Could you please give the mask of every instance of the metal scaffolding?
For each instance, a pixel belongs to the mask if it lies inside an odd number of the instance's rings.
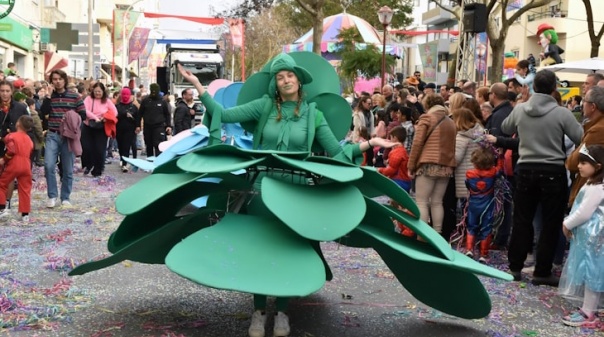
[[[463,21],[464,23],[465,7],[466,5],[479,2],[475,0],[463,0],[461,3],[461,7],[459,27],[459,43],[457,51],[457,58],[456,81],[463,79],[471,80],[474,81],[475,75],[475,46],[474,39],[477,33],[471,32],[464,32]]]

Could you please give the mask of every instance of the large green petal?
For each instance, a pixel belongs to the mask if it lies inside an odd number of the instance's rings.
[[[420,214],[419,209],[413,199],[399,186],[395,182],[376,171],[375,169],[362,167],[363,172],[364,174],[362,178],[352,183],[359,188],[365,196],[371,198],[385,195],[396,201],[411,212],[416,218],[420,218]]]
[[[327,241],[334,240],[348,233],[359,224],[365,215],[366,207],[363,196],[357,188],[349,184],[336,184],[312,186],[291,184],[265,176],[261,182],[261,193],[263,201],[270,211],[297,233],[306,238],[319,241]],[[346,210],[340,212],[335,210]]]
[[[196,152],[198,153],[190,153],[178,159],[177,164],[180,169],[190,172],[202,173],[231,172],[248,168],[264,161],[264,158],[260,158],[254,159],[228,154],[202,153]]]
[[[118,212],[122,214],[127,215],[140,211],[144,207],[176,189],[181,187],[198,179],[204,176],[197,173],[178,173],[170,174],[156,173],[146,177],[137,183],[131,186],[119,194],[116,199],[116,207]]]
[[[194,232],[211,225],[208,215],[214,210],[202,209],[193,214],[173,221],[144,236],[121,249],[114,254],[101,260],[89,262],[78,266],[69,273],[70,276],[79,275],[111,266],[124,260],[128,260],[152,264],[161,264],[165,263],[165,258],[172,247]]]
[[[363,172],[360,168],[348,166],[334,165],[309,161],[296,160],[279,156],[277,159],[294,167],[306,171],[311,172],[318,175],[323,176],[338,182],[351,182],[362,178]]]
[[[278,221],[253,216],[229,213],[217,224],[191,235],[175,246],[166,258],[166,265],[174,272],[197,283],[216,288],[280,297],[306,296],[320,289],[324,284],[326,277],[323,263],[309,242],[302,238]]]
[[[440,252],[441,256],[450,260],[454,259],[454,255],[450,245],[440,234],[435,231],[427,224],[421,220],[409,215],[390,206],[380,204],[372,199],[366,198],[367,206],[367,215],[363,222],[374,226],[389,235],[394,229],[392,221],[386,221],[383,217],[393,218],[401,222],[411,229],[425,240],[429,244],[433,246],[436,250]]]
[[[180,186],[170,185],[150,185],[146,193],[150,194],[147,199],[148,203],[144,204],[138,204],[141,208],[137,212],[127,215],[108,241],[108,248],[110,252],[114,253],[143,236],[174,220],[177,213],[192,201],[202,196],[212,194],[212,195],[225,194],[232,189],[251,189],[250,183],[238,176],[226,173],[204,174],[203,178],[219,178],[223,181],[218,184],[198,181],[196,180]],[[134,186],[148,182],[147,177]],[[119,200],[116,207],[121,207]],[[208,202],[208,207],[212,207]],[[222,209],[216,206],[217,209]]]
[[[374,248],[409,293],[422,302],[429,306],[448,314],[467,319],[485,318],[491,310],[491,302],[488,294],[481,282],[475,275],[468,271],[461,270],[453,267],[414,259],[400,253],[384,244],[377,243]]]
[[[450,260],[442,258],[435,247],[416,240],[401,240],[401,235],[393,231],[387,232],[372,226],[368,226],[363,224],[355,229],[366,234],[374,240],[375,244],[381,243],[400,253],[405,255],[412,259],[429,263],[435,263],[440,265],[447,266],[472,273],[494,278],[510,281],[514,278],[509,274],[480,263],[452,249],[450,250],[455,257]]]
[[[479,274],[509,281],[513,280],[511,275],[479,263],[455,251],[455,257],[452,261],[440,258],[438,253],[432,246],[406,238],[401,239],[400,235],[394,232],[386,233],[372,226],[361,225],[355,229],[355,235],[365,236],[365,241],[372,243],[372,247],[377,251],[400,282],[411,294],[424,303],[430,306],[449,314],[464,318],[481,318],[487,316],[491,308],[491,303],[487,292],[474,274]],[[444,279],[447,286],[443,286]]]

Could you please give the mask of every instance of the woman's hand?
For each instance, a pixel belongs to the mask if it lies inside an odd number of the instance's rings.
[[[485,137],[486,140],[490,143],[495,144],[497,142],[497,138],[494,136],[490,134],[486,134]]]
[[[411,171],[411,170],[407,170],[409,171],[407,172],[409,177],[412,179],[414,178],[414,172]]]
[[[179,63],[177,65],[178,70],[185,80],[186,80],[194,86],[197,90],[200,96],[204,94],[205,92],[205,88],[201,84],[198,78],[191,72],[187,70]]]
[[[564,236],[568,239],[566,240],[571,240],[573,236],[572,231],[571,231],[568,229],[563,225],[562,224],[562,228]]]

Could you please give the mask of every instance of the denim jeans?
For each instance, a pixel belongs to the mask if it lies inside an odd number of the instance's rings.
[[[60,158],[62,168],[61,191],[60,197],[61,201],[70,199],[71,190],[72,190],[73,177],[74,153],[69,150],[67,140],[57,133],[49,131],[46,136],[44,161],[45,163],[45,173],[47,184],[47,194],[49,198],[58,198],[58,189],[56,175],[57,158]]]
[[[533,222],[539,202],[542,206],[542,226],[537,243],[536,260],[534,276],[539,277],[547,277],[551,275],[552,264],[559,239],[560,231],[566,207],[568,190],[566,173],[564,167],[541,169],[519,169],[516,178],[516,189],[514,195],[513,226],[508,256],[510,271],[518,271],[522,269],[528,253],[533,243]]]

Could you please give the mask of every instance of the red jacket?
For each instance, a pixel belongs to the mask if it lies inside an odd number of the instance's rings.
[[[105,134],[108,136],[106,137],[115,138],[116,136],[116,132],[117,116],[111,112],[109,111],[103,114]]]
[[[408,169],[407,164],[409,160],[409,157],[406,150],[404,146],[400,145],[392,148],[388,157],[388,166],[377,169],[382,174],[392,179],[396,179],[406,181],[412,181],[408,174]]]

